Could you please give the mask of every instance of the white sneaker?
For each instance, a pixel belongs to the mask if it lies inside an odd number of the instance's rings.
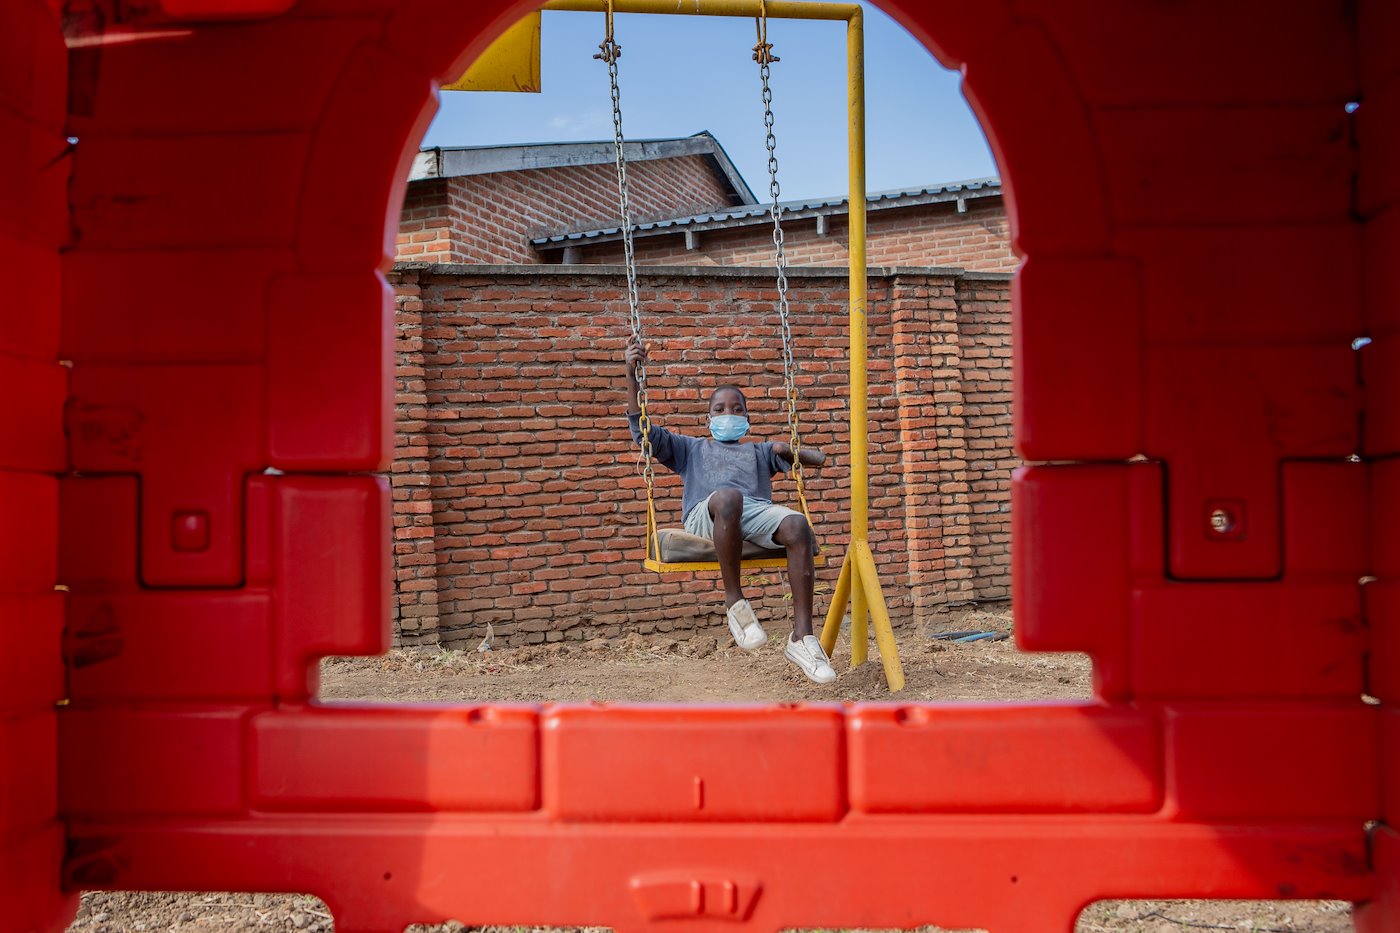
[[[808,679],[819,684],[828,684],[837,680],[837,674],[831,666],[818,638],[813,635],[809,635],[797,642],[788,639],[784,651],[785,656],[800,668]]]
[[[768,640],[767,634],[758,620],[748,600],[740,600],[726,610],[728,625],[737,646],[746,651],[754,651],[766,644]]]

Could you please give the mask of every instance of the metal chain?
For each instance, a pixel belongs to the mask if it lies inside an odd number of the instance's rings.
[[[798,397],[788,294],[787,262],[784,245],[784,234],[781,223],[780,189],[770,82],[770,64],[781,60],[772,53],[773,45],[767,41],[766,3],[760,2],[760,16],[756,20],[758,42],[754,48],[753,59],[759,64],[766,134],[765,143],[768,154],[769,192],[771,197],[770,214],[772,218],[778,300],[781,328],[785,397],[793,458],[792,473],[799,499],[806,510],[804,479],[799,456],[801,449],[798,409]]]
[[[617,63],[622,51],[614,38],[612,3],[608,2],[606,18],[606,36],[594,58],[604,61],[608,68],[615,140],[615,156],[627,290],[631,336],[640,345],[644,339],[635,265],[626,159],[625,154]],[[645,364],[639,364],[636,369],[640,415],[639,424],[642,437],[639,459],[639,471],[644,478],[650,500],[654,481],[653,452],[651,440],[646,369]]]

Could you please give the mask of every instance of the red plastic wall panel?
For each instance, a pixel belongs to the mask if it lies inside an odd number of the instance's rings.
[[[434,709],[350,708],[341,706],[332,710],[278,711],[259,714],[249,721],[250,764],[248,781],[253,805],[264,809],[312,811],[325,809],[349,811],[420,810],[447,811],[531,811],[539,806],[539,718],[534,708]]]
[[[235,586],[242,580],[243,477],[261,470],[266,461],[262,373],[253,365],[165,365],[125,366],[74,362],[67,421],[72,465],[81,472],[140,474],[141,578],[151,586]],[[180,534],[186,522],[199,526],[195,536]]]
[[[436,108],[435,86],[426,71],[432,63],[411,52],[395,55],[370,45],[361,45],[343,65],[321,121],[309,157],[310,169],[300,194],[301,217],[296,244],[300,263],[312,271],[362,273],[388,266],[393,260],[398,223],[414,149],[404,141],[421,139]],[[365,132],[363,122],[366,111],[380,114],[374,134]],[[357,193],[353,199],[345,196],[347,190]]]
[[[53,704],[64,696],[61,644],[64,595],[55,590],[58,555],[58,474],[67,468],[62,415],[68,371],[59,363],[60,294],[59,251],[69,238],[66,191],[72,166],[64,130],[68,57],[54,12],[41,0],[15,0],[0,8],[0,275],[6,283],[0,295],[0,391],[7,401],[0,408],[0,919],[7,928],[34,931],[60,931],[72,916],[77,900],[59,889],[65,839],[57,817],[57,723]]]
[[[607,925],[623,931],[654,929],[665,919],[689,919],[683,927],[713,929],[745,919],[753,929],[916,926],[931,922],[951,929],[977,927],[1007,933],[1071,933],[1070,915],[1101,893],[1165,897],[1192,890],[1219,897],[1318,896],[1358,899],[1372,890],[1357,830],[1284,828],[1267,824],[1223,828],[1119,818],[1076,823],[1060,819],[864,819],[835,827],[806,824],[715,824],[682,831],[674,824],[572,824],[566,831],[530,820],[365,815],[334,820],[269,815],[252,822],[182,822],[176,827],[137,822],[75,827],[70,883],[83,886],[122,884],[199,890],[214,863],[233,889],[318,891],[343,930],[399,930],[405,919],[428,922],[454,916],[485,924]],[[880,865],[855,893],[815,895],[814,865],[834,866],[849,872]],[[548,886],[519,876],[524,865],[553,880]],[[1105,892],[1104,872],[1114,876]]]
[[[217,20],[264,17],[285,12],[294,5],[294,0],[159,0],[158,6],[168,16],[178,19],[213,19]]]
[[[0,503],[28,525],[22,542],[3,537],[2,606],[54,618],[54,578],[69,585],[66,631],[3,637],[18,651],[65,653],[70,703],[58,718],[59,774],[53,767],[52,664],[21,677],[32,705],[4,707],[0,751],[26,747],[48,762],[0,796],[0,813],[40,817],[3,849],[3,891],[50,892],[63,840],[46,817],[55,795],[70,824],[67,887],[308,890],[327,899],[342,930],[390,930],[413,920],[611,925],[906,926],[927,922],[1013,933],[1069,928],[1081,905],[1102,896],[1332,896],[1373,903],[1360,914],[1375,929],[1393,928],[1395,846],[1379,829],[1373,874],[1361,826],[1391,799],[1390,710],[1361,703],[1363,687],[1390,703],[1395,675],[1392,537],[1373,516],[1394,513],[1390,464],[1343,459],[1394,450],[1393,414],[1382,400],[1396,319],[1391,281],[1395,16],[1372,0],[1355,17],[1391,37],[1362,39],[1337,4],[1290,11],[1192,0],[1166,8],[1035,1],[887,5],[964,77],[1002,168],[1023,268],[1017,281],[1017,435],[1028,457],[1079,463],[1025,469],[1015,481],[1017,640],[1028,650],[1086,650],[1096,662],[1093,703],[1009,709],[868,706],[690,710],[577,707],[389,710],[315,705],[315,667],[324,654],[380,652],[388,644],[388,488],[373,472],[388,459],[389,323],[383,280],[408,162],[434,105],[433,80],[457,70],[528,2],[307,2],[170,0],[126,25],[181,24],[166,40],[90,45],[75,59],[72,122],[52,119],[67,70],[59,32],[30,2],[16,27],[34,69],[0,63],[0,231],[5,264],[56,275],[56,245],[66,241],[61,288],[26,288],[53,315],[0,336],[0,352],[52,365],[61,291],[69,384],[34,377],[36,407],[0,423],[0,453],[13,452]],[[863,877],[852,893],[812,897],[811,864]],[[58,917],[37,893],[4,916]],[[221,662],[197,679],[183,669],[190,654]],[[66,456],[55,404],[68,397]]]
[[[1396,531],[1400,518],[1400,460],[1389,458],[1378,462],[1372,469],[1373,512],[1370,528],[1371,572],[1376,579],[1365,587],[1367,615],[1372,637],[1368,692],[1388,703],[1400,702],[1400,535]]]
[[[979,812],[1070,813],[1154,812],[1162,807],[1164,792],[1160,722],[1154,712],[1091,706],[1046,704],[1036,706],[975,709],[878,706],[860,706],[851,714],[849,726],[852,808],[869,813]],[[1036,762],[1031,780],[1022,767],[1028,759]]]
[[[1124,460],[1144,450],[1141,422],[1143,399],[1142,312],[1143,288],[1138,263],[1120,260],[1032,260],[1022,265],[1013,279],[1013,383],[1020,415],[1015,424],[1017,448],[1028,459],[1055,459],[1066,438],[1073,438],[1076,459]],[[1083,412],[1092,407],[1097,417],[1086,420]]]
[[[1358,352],[1362,362],[1362,378],[1369,403],[1366,412],[1364,438],[1365,452],[1371,456],[1394,456],[1400,453],[1400,414],[1392,401],[1400,396],[1400,275],[1395,271],[1393,259],[1400,247],[1400,205],[1386,207],[1364,223],[1364,269],[1363,286],[1365,322],[1361,332],[1372,340]]]
[[[194,361],[255,364],[267,356],[268,318],[264,299],[273,279],[295,268],[291,252],[272,249],[182,251],[174,262],[162,251],[70,251],[63,256],[64,281],[63,348],[67,358],[84,363],[168,364]]]
[[[1362,464],[1290,462],[1280,471],[1285,538],[1293,544],[1279,555],[1287,563],[1280,583],[1193,584],[1169,579],[1160,542],[1165,479],[1156,464],[1032,467],[1018,472],[1013,488],[1014,534],[1037,543],[1014,551],[1013,582],[1016,604],[1035,607],[1018,620],[1017,642],[1030,650],[1082,650],[1096,657],[1096,690],[1106,697],[1359,696],[1367,638],[1361,619],[1361,578],[1367,571],[1367,506],[1371,470]],[[1223,651],[1218,658],[1197,658],[1201,637],[1251,651],[1256,670],[1238,670],[1237,654]]]
[[[383,414],[392,407],[393,345],[393,303],[391,290],[382,277],[371,273],[352,278],[308,277],[277,279],[272,285],[268,301],[270,319],[268,365],[270,421],[269,462],[283,470],[353,469],[386,471],[393,448],[392,421]],[[329,334],[338,335],[334,352],[307,353]]]
[[[313,693],[315,660],[324,655],[382,653],[388,643],[388,487],[384,479],[369,476],[305,477],[258,477],[247,483],[247,553],[240,562],[250,572],[248,585],[234,589],[165,589],[143,586],[137,574],[137,484],[131,477],[71,477],[63,481],[61,500],[63,534],[59,576],[71,589],[65,645],[69,660],[71,697],[77,700],[303,700]],[[192,649],[220,659],[217,671],[179,671]],[[89,522],[99,530],[84,535]]]
[[[685,711],[589,707],[553,709],[543,720],[544,804],[550,815],[565,821],[836,821],[845,811],[841,712],[836,708],[798,708],[781,715],[766,710],[714,709]]]

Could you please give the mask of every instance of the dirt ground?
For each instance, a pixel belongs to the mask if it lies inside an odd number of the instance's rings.
[[[414,702],[555,701],[736,702],[888,699],[883,673],[872,644],[870,663],[851,671],[844,634],[834,663],[840,675],[834,687],[813,686],[783,658],[776,636],[769,649],[750,655],[731,647],[721,619],[712,631],[682,639],[628,637],[612,643],[563,644],[482,652],[427,649],[396,650],[381,658],[332,658],[323,663],[321,696],[326,699]],[[932,633],[960,630],[1009,632],[1012,620],[1005,605],[946,614],[922,632],[908,627],[898,638],[907,685],[901,699],[1006,701],[1089,697],[1091,670],[1086,658],[1076,655],[1023,655],[1007,640],[954,644],[933,639]],[[224,893],[97,893],[86,894],[69,933],[330,933],[335,925],[323,902],[307,896]],[[1227,930],[1251,933],[1344,933],[1351,930],[1350,905],[1341,902],[1125,901],[1093,904],[1080,917],[1075,933],[1180,933],[1204,930]],[[416,931],[462,932],[459,923]]]

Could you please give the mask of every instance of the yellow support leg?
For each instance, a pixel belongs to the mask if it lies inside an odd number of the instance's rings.
[[[852,586],[853,560],[849,550],[843,561],[838,580],[820,637],[823,649],[830,658],[838,637],[841,621],[849,604]]]
[[[865,541],[854,543],[852,547],[859,579],[864,586],[874,629],[877,645],[886,676],[887,683],[891,692],[898,692],[903,688],[905,680],[886,604],[879,583],[873,555]]]
[[[868,629],[867,622],[869,611],[866,595],[866,573],[862,570],[858,560],[858,553],[853,541],[850,553],[852,561],[851,623],[850,627],[851,639],[851,668],[858,667],[866,662],[868,654]],[[871,577],[878,585],[878,581]]]

